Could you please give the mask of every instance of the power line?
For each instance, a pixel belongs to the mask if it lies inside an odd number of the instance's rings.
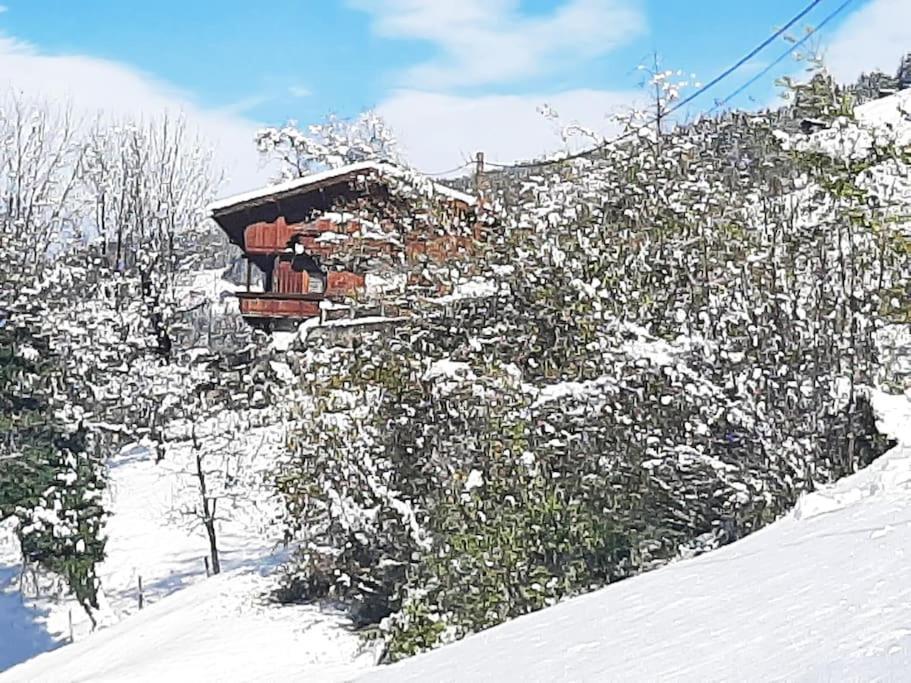
[[[723,80],[728,77],[762,51],[815,8],[823,0],[813,0],[794,17],[751,51],[708,83],[664,113],[661,117],[666,117],[695,100]],[[616,144],[638,134],[641,129],[656,123],[659,119],[655,119],[614,139],[603,142],[592,148],[556,159],[533,162],[506,164],[491,162],[486,162],[491,166],[507,169],[538,168],[569,161],[590,155],[612,144]],[[835,17],[830,15],[825,21]],[[847,0],[846,5],[854,0]],[[835,14],[841,11],[842,7]]]
[[[677,104],[663,115],[668,116],[694,100],[716,85],[752,59],[760,52],[781,36],[790,28],[799,21],[823,0],[814,0],[787,23],[736,63],[727,69],[714,79],[702,87],[694,93]]]
[[[449,175],[457,172],[470,166],[475,162],[468,161],[457,167],[446,171],[443,171],[431,173],[420,172],[425,176],[432,177],[436,177]]]
[[[805,36],[784,52],[762,70],[722,100],[716,103],[714,107],[707,113],[711,113],[722,107],[734,98],[738,96],[764,76],[768,74],[771,70],[814,36],[849,6],[855,0],[846,0],[828,15],[814,28],[809,31]]]

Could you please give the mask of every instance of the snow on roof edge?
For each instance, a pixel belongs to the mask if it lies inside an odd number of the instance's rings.
[[[403,176],[403,169],[387,162],[373,161],[365,161],[323,171],[273,185],[227,197],[210,203],[206,208],[207,213],[212,217],[216,213],[232,207],[261,199],[265,199],[324,181],[362,171],[374,171],[391,176]],[[432,181],[433,191],[471,206],[475,204],[475,197]]]
[[[476,203],[476,198],[473,196],[454,189],[436,182],[431,182],[435,192],[453,199],[464,202],[470,206],[474,206]]]

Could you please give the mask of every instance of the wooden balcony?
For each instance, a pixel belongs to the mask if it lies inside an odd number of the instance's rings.
[[[324,299],[324,295],[263,293],[239,292],[238,296],[240,305],[240,311],[243,316],[251,318],[282,318],[307,319],[320,316],[320,301]]]
[[[260,260],[257,268],[261,273],[267,268],[272,269],[253,288],[252,276],[253,264],[248,256],[246,291],[237,292],[241,315],[253,319],[305,319],[320,316],[320,302],[324,300],[341,302],[350,297],[358,297],[365,289],[365,275],[344,271],[322,272],[295,268],[290,254],[281,254],[274,259]]]

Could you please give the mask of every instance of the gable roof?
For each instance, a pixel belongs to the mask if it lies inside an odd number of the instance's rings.
[[[314,191],[324,187],[334,185],[349,178],[371,172],[380,176],[393,177],[404,177],[406,172],[402,168],[387,162],[367,161],[348,165],[312,174],[299,178],[221,199],[210,204],[207,209],[210,216],[215,217],[247,208],[279,200],[285,197],[294,195],[302,191]],[[476,201],[474,197],[432,181],[431,185],[433,192],[473,207]]]

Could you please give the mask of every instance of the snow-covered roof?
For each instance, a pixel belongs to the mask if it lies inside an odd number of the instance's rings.
[[[372,161],[365,161],[315,173],[299,178],[221,199],[210,204],[207,208],[209,214],[213,215],[244,204],[257,203],[295,192],[301,189],[319,185],[336,179],[367,172],[374,172],[389,177],[403,177],[405,173],[404,169],[388,162]],[[432,181],[433,192],[469,205],[474,205],[475,197]]]

